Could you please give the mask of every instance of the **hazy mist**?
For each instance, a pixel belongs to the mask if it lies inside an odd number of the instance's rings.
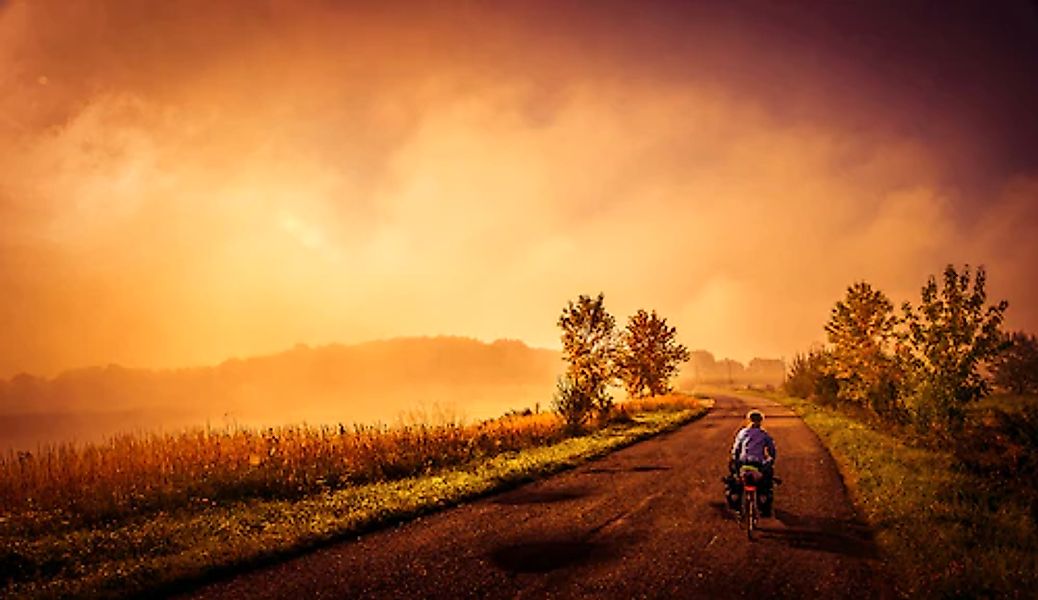
[[[320,2],[62,2],[0,2],[0,377],[23,371],[51,375],[70,367],[108,363],[151,368],[209,364],[291,347],[412,335],[463,335],[485,340],[514,337],[535,346],[557,347],[556,318],[568,298],[601,291],[620,321],[638,308],[655,309],[677,326],[682,342],[738,359],[787,356],[822,336],[822,321],[848,284],[864,277],[899,301],[917,298],[920,285],[949,262],[987,265],[991,293],[1010,300],[1009,326],[1037,330],[1038,176],[998,132],[1033,126],[1013,94],[991,105],[1001,84],[984,79],[986,54],[928,87],[914,79],[938,50],[921,47],[904,62],[877,70],[884,61],[797,11],[743,19],[712,3],[673,18],[608,2],[584,15],[580,4],[523,3],[519,6],[378,3],[378,8]],[[934,92],[948,77],[974,75],[978,87],[964,95]],[[815,36],[797,37],[800,18]]]

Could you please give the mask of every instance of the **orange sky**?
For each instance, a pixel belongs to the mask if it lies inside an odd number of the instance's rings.
[[[308,343],[351,342],[401,335],[455,334],[557,347],[556,319],[567,299],[601,291],[620,320],[639,308],[656,309],[676,325],[685,344],[740,359],[789,355],[822,337],[822,323],[848,284],[864,277],[896,301],[916,300],[924,279],[950,262],[987,265],[991,292],[1010,300],[1009,326],[1038,331],[1038,290],[1033,278],[1038,249],[1038,174],[1021,134],[1038,130],[1025,102],[1034,89],[1019,76],[1029,65],[1004,59],[1014,53],[971,37],[970,18],[938,25],[964,36],[961,81],[951,71],[958,52],[876,22],[854,24],[858,38],[840,29],[853,19],[746,6],[742,12],[707,3],[692,11],[660,4],[480,3],[379,3],[380,9],[333,2],[255,2],[0,1],[0,345],[0,376],[106,363],[153,367],[209,363]],[[1033,48],[1034,21],[1024,21],[1018,43]]]

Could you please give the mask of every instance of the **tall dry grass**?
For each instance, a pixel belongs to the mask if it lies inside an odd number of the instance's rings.
[[[553,414],[513,415],[468,426],[456,423],[385,426],[292,426],[259,430],[242,428],[198,429],[174,434],[124,435],[99,444],[47,446],[35,453],[12,453],[0,458],[0,522],[31,524],[46,529],[57,524],[80,524],[154,511],[170,511],[194,505],[257,498],[292,498],[349,485],[404,477],[486,456],[555,442],[565,437],[559,419]]]
[[[666,395],[627,399],[617,405],[618,410],[632,414],[637,413],[663,411],[693,410],[700,406],[699,401],[692,395],[674,392]]]

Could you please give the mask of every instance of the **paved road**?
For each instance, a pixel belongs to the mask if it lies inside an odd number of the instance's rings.
[[[776,493],[775,518],[763,520],[760,538],[751,543],[724,506],[720,478],[725,472],[727,449],[749,406],[743,399],[720,396],[710,415],[677,431],[638,444],[554,477],[273,566],[211,585],[194,593],[195,598],[652,598],[773,596],[794,598],[889,597],[889,587],[876,572],[878,560],[867,530],[856,522],[834,462],[811,431],[789,411],[767,400],[754,401],[766,414],[765,426],[778,441],[778,473],[785,481]]]

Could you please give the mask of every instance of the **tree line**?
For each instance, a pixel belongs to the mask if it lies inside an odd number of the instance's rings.
[[[926,429],[935,427],[960,428],[970,405],[997,388],[1017,394],[1038,394],[1038,339],[1023,332],[1004,333],[1002,326],[1008,303],[1003,300],[988,304],[985,268],[947,266],[940,278],[931,275],[922,288],[918,305],[905,301],[898,315],[889,296],[862,280],[849,286],[844,297],[836,303],[825,326],[828,344],[794,357],[785,386],[790,395],[858,407],[884,420]]]
[[[610,389],[617,381],[621,382],[628,396],[634,398],[665,394],[671,390],[670,381],[690,355],[688,349],[676,341],[676,328],[667,324],[666,320],[654,311],[640,310],[630,316],[623,330],[617,330],[615,318],[605,309],[604,294],[600,293],[596,298],[581,294],[576,301],[568,301],[558,321],[562,334],[563,357],[567,364],[565,372],[559,377],[553,405],[571,430],[580,430],[597,416],[600,421],[607,420],[614,406]]]

